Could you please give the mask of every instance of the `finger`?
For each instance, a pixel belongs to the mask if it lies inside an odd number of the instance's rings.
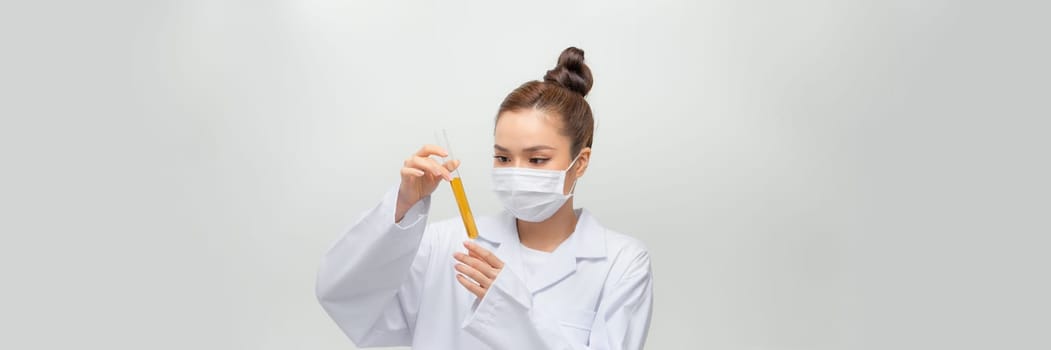
[[[421,157],[416,157],[411,160],[411,167],[425,171],[435,177],[442,177],[451,180],[451,178],[448,178],[448,171],[434,160],[429,158]]]
[[[487,277],[491,280],[494,280],[499,271],[494,268],[478,258],[461,253],[457,252],[458,253],[454,253],[454,258],[463,264],[467,265],[483,273]]]
[[[486,265],[492,266],[486,261],[484,259],[479,253],[471,251],[468,251],[468,253],[469,259],[473,259],[481,262]]]
[[[421,157],[428,157],[432,155],[437,155],[443,157],[447,157],[448,153],[441,147],[436,145],[428,144],[422,147],[418,152],[417,150],[416,156]]]
[[[504,265],[502,261],[492,253],[488,250],[471,241],[465,241],[464,245],[472,255],[477,257],[496,269],[502,269]]]
[[[460,161],[458,160],[453,160],[445,162],[444,161],[443,166],[450,172],[455,171],[460,165]]]
[[[426,174],[425,172],[419,169],[414,168],[410,167],[404,167],[401,169],[401,173],[403,176],[420,177]]]
[[[444,178],[448,181],[452,181],[453,177],[452,176],[451,170],[449,170],[447,164],[454,162],[455,161],[445,161],[447,162],[443,162],[440,166],[440,170],[442,174],[443,178]]]
[[[445,165],[448,161],[442,160],[440,163],[438,159],[430,158],[426,158],[435,164],[438,175],[447,180],[448,181],[452,181],[451,171],[447,169]]]
[[[456,276],[458,282],[466,288],[470,292],[479,298],[483,297],[485,293],[485,289],[482,288],[478,285],[472,282],[466,277],[458,273]]]
[[[485,262],[477,258],[465,255],[461,256],[463,257],[458,258],[462,263],[475,269],[479,271],[485,275],[490,281],[496,278],[498,271],[489,265]],[[487,283],[485,285],[487,286],[491,283]]]
[[[456,270],[462,274],[470,278],[483,288],[487,288],[491,284],[492,280],[480,271],[474,267],[462,264],[457,264],[455,267]]]

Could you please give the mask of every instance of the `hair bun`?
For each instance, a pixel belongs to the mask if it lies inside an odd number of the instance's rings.
[[[569,47],[562,51],[558,59],[556,67],[545,74],[544,81],[558,84],[570,90],[578,93],[582,96],[586,96],[592,87],[593,83],[593,79],[590,69],[584,62],[584,51],[575,47]]]

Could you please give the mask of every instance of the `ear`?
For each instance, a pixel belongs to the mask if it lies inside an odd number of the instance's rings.
[[[575,178],[581,178],[585,174],[590,163],[591,147],[584,147],[581,151],[576,163],[575,168]]]

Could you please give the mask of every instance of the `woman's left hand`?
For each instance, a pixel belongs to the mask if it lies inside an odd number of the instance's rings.
[[[482,298],[489,289],[504,266],[503,262],[488,250],[471,241],[467,241],[463,244],[468,250],[469,254],[465,254],[458,252],[454,254],[454,258],[460,262],[454,266],[459,273],[456,277],[459,283],[478,298]]]

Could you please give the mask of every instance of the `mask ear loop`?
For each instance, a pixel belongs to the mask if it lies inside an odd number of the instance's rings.
[[[568,170],[572,168],[575,163],[579,158],[582,154],[582,149],[571,163],[569,169],[565,170],[568,174]],[[568,196],[572,196],[575,192],[575,188],[578,179],[574,179],[573,185],[571,186],[571,190]],[[593,129],[593,133],[597,133],[598,126],[599,122],[597,118],[594,118],[593,121],[594,124]]]
[[[565,170],[564,174],[568,175],[568,171],[574,168],[575,163],[579,158],[581,154],[582,156],[582,150],[574,159],[571,163],[569,167]],[[575,187],[577,183],[578,178],[575,178],[573,183],[571,187],[570,194],[569,192],[568,196],[573,196],[575,192]]]

